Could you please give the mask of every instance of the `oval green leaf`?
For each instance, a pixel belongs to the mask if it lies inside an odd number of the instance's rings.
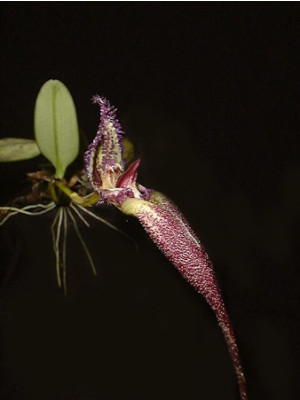
[[[29,159],[37,156],[41,153],[35,141],[30,139],[18,138],[4,138],[0,140],[0,162],[8,162],[19,161]]]
[[[79,149],[79,132],[75,106],[71,94],[63,83],[58,80],[49,80],[41,88],[36,101],[34,116],[34,128],[36,141],[42,154],[55,166],[56,170],[55,175],[60,178],[63,178],[66,169],[78,155]]]

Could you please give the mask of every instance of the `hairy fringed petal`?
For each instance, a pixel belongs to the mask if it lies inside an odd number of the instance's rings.
[[[85,154],[85,161],[87,173],[90,181],[96,191],[103,189],[110,189],[114,188],[119,177],[124,170],[124,163],[122,153],[123,151],[121,142],[123,133],[119,122],[116,118],[116,109],[112,107],[106,98],[98,96],[94,96],[92,101],[100,106],[100,124],[95,138]]]

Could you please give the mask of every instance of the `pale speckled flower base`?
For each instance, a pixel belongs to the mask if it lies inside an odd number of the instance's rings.
[[[162,252],[173,264],[181,274],[197,291],[203,295],[215,313],[226,340],[229,352],[231,356],[238,380],[241,400],[247,400],[244,375],[235,338],[229,316],[225,308],[215,276],[212,265],[204,248],[184,217],[175,205],[161,193],[147,189],[137,183],[137,172],[140,160],[136,160],[126,170],[122,152],[121,137],[122,132],[119,124],[115,117],[115,111],[106,99],[96,96],[93,100],[100,105],[100,124],[96,137],[90,146],[85,157],[87,173],[95,190],[99,195],[99,201],[114,205],[124,213],[138,218],[146,231]]]

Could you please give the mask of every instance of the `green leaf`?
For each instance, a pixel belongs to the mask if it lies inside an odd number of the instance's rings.
[[[79,132],[75,106],[70,93],[64,84],[57,80],[49,80],[41,88],[36,101],[34,117],[34,127],[36,140],[41,152],[56,168],[56,177],[63,178],[66,169],[78,155],[79,149]]]
[[[4,138],[0,140],[0,162],[8,162],[24,160],[32,158],[37,156],[41,153],[35,141],[34,140],[19,138]]]

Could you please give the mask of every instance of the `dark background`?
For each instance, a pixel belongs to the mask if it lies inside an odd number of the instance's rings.
[[[62,80],[72,93],[77,108],[79,123],[91,141],[97,129],[99,111],[89,100],[97,93],[108,97],[117,108],[120,121],[142,159],[139,182],[166,193],[178,204],[205,245],[214,264],[226,304],[233,321],[248,383],[249,400],[296,400],[298,342],[299,260],[297,252],[299,244],[300,167],[299,152],[299,51],[300,17],[298,4],[100,3],[10,4],[1,4],[1,136],[33,138],[33,109],[38,90],[45,81],[52,78]],[[81,228],[100,273],[97,278],[92,276],[87,260],[71,227],[68,240],[68,296],[64,296],[56,285],[54,258],[49,227],[55,213],[38,218],[14,217],[2,228],[1,359],[1,398],[26,400],[205,399],[238,399],[235,377],[222,335],[212,312],[201,296],[197,295],[153,245],[135,220],[126,218],[114,209],[100,209],[99,213],[133,236],[139,244],[139,253],[120,235],[101,224],[93,224],[92,229]],[[39,160],[1,165],[1,205],[26,188],[25,173],[38,168]]]

